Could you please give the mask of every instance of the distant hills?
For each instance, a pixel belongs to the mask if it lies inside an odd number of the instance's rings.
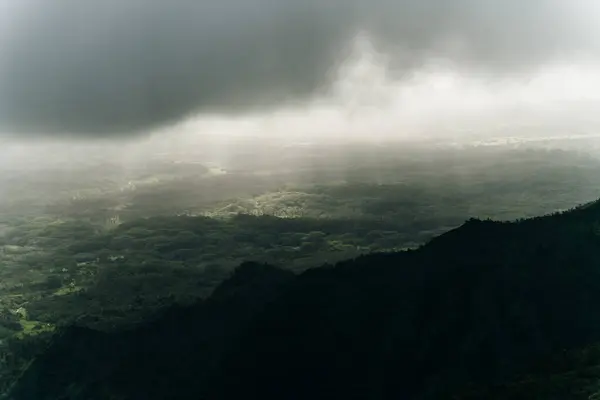
[[[103,333],[75,326],[63,330],[27,370],[10,393],[10,399],[294,399],[480,399],[499,398],[586,399],[600,389],[600,311],[600,203],[596,202],[567,212],[509,223],[473,219],[413,251],[366,255],[353,260],[309,270],[298,275],[264,264],[244,263],[206,300],[193,306],[173,308],[135,329],[116,333]]]

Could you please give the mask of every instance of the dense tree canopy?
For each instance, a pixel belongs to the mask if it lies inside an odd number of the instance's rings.
[[[509,398],[586,398],[595,391],[594,380],[600,379],[598,353],[593,344],[600,342],[600,317],[596,311],[600,298],[600,238],[596,229],[600,216],[600,203],[567,212],[511,224],[473,219],[414,251],[368,255],[329,266],[309,270],[295,277],[288,272],[261,264],[243,264],[206,301],[190,307],[173,309],[152,322],[125,333],[101,333],[81,328],[66,328],[46,353],[33,364],[15,388],[15,398],[56,399],[69,393],[72,399],[100,399],[108,393],[126,398],[259,398],[263,399],[366,398],[406,398],[423,399],[454,398],[470,399],[511,394]]]

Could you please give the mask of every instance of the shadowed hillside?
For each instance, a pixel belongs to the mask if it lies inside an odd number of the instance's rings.
[[[211,298],[192,307],[172,309],[148,323],[126,332],[108,334],[80,328],[69,328],[57,336],[50,348],[32,364],[13,390],[13,399],[76,399],[253,398],[268,399],[363,398],[463,399],[492,398],[586,398],[596,390],[600,364],[593,345],[600,341],[600,220],[600,204],[595,203],[561,214],[509,223],[471,220],[414,251],[364,256],[335,265],[309,270],[297,276],[260,264],[244,264],[214,292]]]

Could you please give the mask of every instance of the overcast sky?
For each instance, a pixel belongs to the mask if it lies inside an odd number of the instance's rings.
[[[592,71],[600,50],[600,4],[594,0],[219,0],[212,1],[170,0],[1,0],[0,5],[0,133],[51,135],[125,135],[153,130],[195,115],[218,112],[228,115],[277,109],[290,102],[301,102],[330,93],[340,70],[336,69],[346,58],[353,38],[360,32],[367,32],[375,49],[383,54],[386,78],[378,84],[414,82],[414,73],[431,64],[444,65],[463,74],[497,81],[539,79],[540,70],[549,65],[579,66]]]

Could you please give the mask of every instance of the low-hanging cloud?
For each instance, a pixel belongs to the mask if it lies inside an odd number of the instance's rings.
[[[382,0],[221,0],[217,1],[109,0],[6,0],[0,7],[0,132],[15,134],[117,135],[144,131],[173,123],[201,112],[239,113],[274,107],[286,102],[306,100],[326,90],[354,35],[362,31],[370,32],[378,49],[389,55],[388,70],[399,81],[434,60],[449,60],[454,68],[495,79],[532,74],[541,66],[551,62],[595,57],[600,47],[600,30],[595,27],[600,11],[594,0],[406,0],[402,1]]]

